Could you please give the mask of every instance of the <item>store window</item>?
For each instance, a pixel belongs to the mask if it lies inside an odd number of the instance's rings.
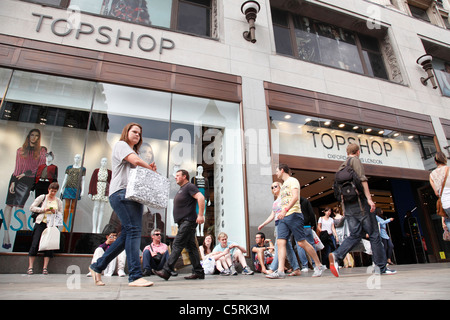
[[[101,0],[33,0],[29,2],[40,3],[92,14],[99,15],[134,23],[150,26],[169,28],[189,33],[209,37],[211,34],[211,12],[212,0],[111,0],[107,1]]]
[[[379,39],[354,32],[343,28],[306,17],[292,14],[288,12],[272,8],[272,16],[275,38],[277,53],[283,54],[295,57],[305,61],[317,63],[337,68],[388,80],[388,78],[379,44]]]
[[[234,160],[241,159],[240,120],[239,104],[130,87],[20,71],[0,70],[0,89],[7,92],[0,110],[0,132],[2,149],[5,155],[0,161],[0,173],[5,177],[0,184],[0,203],[5,204],[0,207],[2,252],[27,252],[31,234],[34,225],[29,208],[36,196],[45,191],[45,184],[55,179],[61,186],[58,196],[62,198],[64,206],[64,223],[61,252],[82,253],[91,253],[103,238],[102,233],[106,227],[120,228],[120,222],[108,202],[107,186],[110,178],[112,148],[119,139],[123,127],[130,122],[140,123],[143,128],[143,144],[141,148],[141,157],[150,162],[155,161],[159,173],[169,177],[172,184],[168,209],[145,208],[143,218],[143,246],[149,243],[151,229],[158,228],[165,231],[167,237],[175,236],[177,229],[172,220],[172,201],[178,189],[173,176],[178,168],[186,169],[207,199],[206,222],[198,234],[225,232],[238,241],[245,244],[245,220],[242,164]],[[19,175],[23,175],[20,202],[12,202],[11,183],[16,182]],[[38,143],[30,145],[28,136],[33,132],[39,136]],[[24,146],[33,156],[24,158]]]
[[[280,154],[309,157],[342,161],[347,158],[346,148],[349,143],[356,143],[360,145],[361,154],[360,158],[363,163],[385,166],[424,170],[432,170],[435,166],[433,157],[436,152],[436,148],[432,137],[402,132],[370,126],[365,126],[358,124],[278,111],[270,110],[270,115],[273,141],[278,138]]]

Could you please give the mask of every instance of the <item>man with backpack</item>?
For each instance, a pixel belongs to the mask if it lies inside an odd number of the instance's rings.
[[[336,277],[339,277],[339,263],[353,247],[361,241],[363,234],[368,234],[373,253],[372,258],[374,263],[381,274],[395,274],[396,271],[388,269],[386,258],[380,235],[375,213],[375,204],[372,200],[365,171],[359,158],[360,154],[360,147],[356,144],[349,144],[347,147],[347,160],[340,167],[336,174],[335,189],[335,194],[343,207],[350,234],[343,242],[336,251],[329,254],[330,270]]]

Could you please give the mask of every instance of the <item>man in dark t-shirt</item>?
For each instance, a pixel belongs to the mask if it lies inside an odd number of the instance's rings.
[[[204,271],[200,263],[200,259],[199,252],[195,238],[197,225],[204,223],[204,214],[205,198],[195,185],[189,182],[189,173],[185,170],[181,169],[176,172],[175,179],[180,188],[174,199],[173,214],[174,220],[178,225],[178,232],[172,244],[172,250],[170,255],[162,270],[153,272],[168,281],[174,269],[174,267],[184,247],[187,249],[193,269],[193,274],[184,278],[187,279],[204,279]],[[199,214],[196,213],[196,203],[200,209],[198,210]]]

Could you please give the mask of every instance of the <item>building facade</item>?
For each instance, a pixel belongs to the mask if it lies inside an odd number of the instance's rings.
[[[260,9],[255,20],[255,42],[247,41],[242,35],[250,26],[241,10],[242,0],[3,0],[0,4],[0,132],[3,154],[0,169],[4,178],[0,184],[2,252],[26,252],[33,224],[29,207],[35,196],[54,178],[61,186],[60,194],[65,206],[61,253],[92,253],[106,225],[118,226],[117,219],[106,199],[111,150],[125,124],[135,122],[142,124],[144,141],[141,156],[156,163],[161,174],[171,178],[178,168],[185,168],[206,197],[206,223],[198,230],[199,240],[206,233],[226,232],[231,240],[250,248],[258,226],[270,215],[273,198],[270,188],[276,163],[287,163],[301,183],[301,195],[309,199],[319,217],[324,207],[338,205],[332,195],[333,174],[345,157],[347,143],[359,143],[376,204],[395,221],[390,227],[397,263],[448,261],[450,246],[442,240],[442,226],[434,208],[435,198],[428,182],[429,172],[435,167],[433,157],[437,150],[447,151],[450,134],[450,59],[449,2],[425,0],[259,0]],[[147,207],[144,213],[143,245],[154,227],[165,230],[168,242],[176,233],[170,201],[166,211]],[[424,85],[421,80],[429,75],[416,61],[425,54],[431,55],[434,74]],[[264,229],[268,239],[273,235],[274,226]],[[178,190],[172,179],[171,200]],[[30,144],[32,133],[39,138]]]

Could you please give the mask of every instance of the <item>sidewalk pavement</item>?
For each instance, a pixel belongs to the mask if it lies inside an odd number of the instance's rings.
[[[128,286],[128,279],[115,276],[101,278],[107,285],[103,287],[94,286],[93,279],[77,272],[79,268],[75,266],[68,270],[69,274],[54,274],[44,275],[36,273],[32,275],[20,274],[0,274],[0,300],[170,300],[174,301],[193,300],[206,303],[205,300],[238,300],[244,304],[246,300],[266,302],[281,300],[318,300],[322,301],[337,300],[450,300],[450,263],[429,263],[427,264],[402,265],[392,266],[398,273],[394,275],[378,275],[371,273],[371,268],[361,267],[350,269],[341,269],[341,277],[335,278],[328,269],[320,278],[312,278],[312,270],[297,277],[287,277],[283,279],[266,279],[263,274],[228,276],[211,275],[202,280],[185,280],[186,268],[176,277],[172,277],[167,281],[153,275],[145,278],[155,283],[151,288],[133,288]]]

